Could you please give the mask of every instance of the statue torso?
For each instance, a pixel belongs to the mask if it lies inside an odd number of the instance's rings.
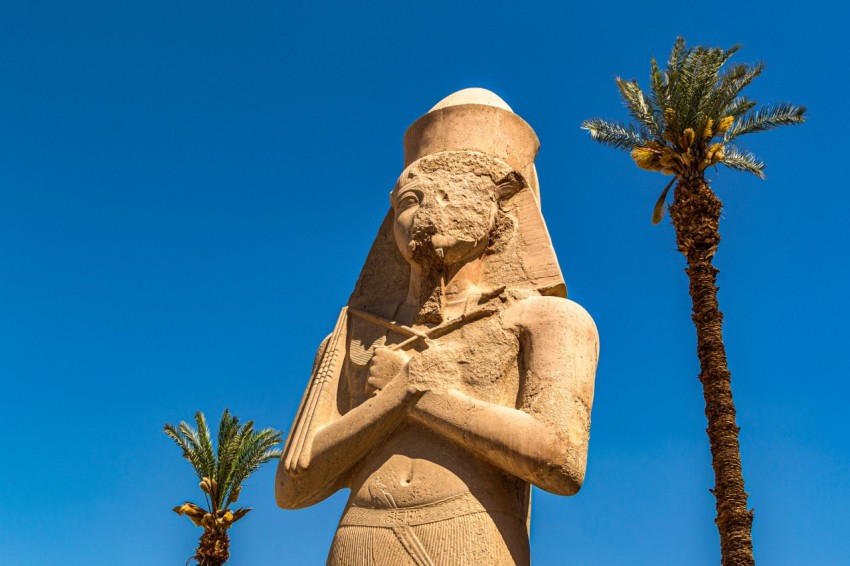
[[[458,445],[417,424],[405,422],[388,439],[364,458],[351,477],[351,504],[366,507],[403,507],[427,504],[470,491],[486,507],[525,515],[527,484],[502,472]],[[446,389],[454,389],[480,400],[516,409],[520,386],[520,343],[518,330],[506,325],[503,311],[491,316],[473,321],[447,334],[411,349],[409,372],[436,381]],[[369,353],[375,346],[395,344],[404,340],[405,336],[375,328],[364,321],[351,320],[349,350],[344,371],[351,408],[364,402]],[[383,315],[389,318],[394,314],[384,311]]]

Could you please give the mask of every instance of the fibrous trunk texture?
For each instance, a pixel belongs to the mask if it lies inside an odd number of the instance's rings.
[[[711,263],[719,242],[719,221],[722,204],[703,178],[682,180],[676,187],[670,213],[676,231],[678,250],[686,256],[693,310],[693,319],[697,334],[697,349],[701,372],[699,378],[702,383],[708,424],[707,433],[709,438],[716,486],[711,492],[715,495],[717,515],[715,520],[721,540],[721,562],[723,566],[754,565],[751,530],[754,512],[747,509],[747,494],[744,489],[736,415],[731,390],[731,377],[722,336],[722,315],[718,306],[716,280],[717,269]]]
[[[205,530],[200,538],[199,545],[196,551],[195,559],[200,566],[221,566],[226,563],[229,558],[229,536],[226,530],[221,530],[217,529],[213,530],[203,529]]]

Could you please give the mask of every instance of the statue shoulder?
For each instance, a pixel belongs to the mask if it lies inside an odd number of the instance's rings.
[[[559,297],[534,295],[514,301],[505,311],[505,319],[506,323],[519,329],[533,334],[539,332],[551,332],[558,329],[568,329],[572,332],[578,332],[598,340],[598,334],[594,321],[588,312],[580,304],[565,298]]]

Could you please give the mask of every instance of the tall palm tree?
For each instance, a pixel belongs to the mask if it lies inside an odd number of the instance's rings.
[[[252,508],[229,509],[237,501],[244,481],[263,464],[280,457],[281,450],[274,447],[281,442],[281,433],[271,428],[255,431],[252,420],[240,426],[238,418],[225,409],[220,422],[217,441],[218,451],[214,450],[209,431],[204,415],[200,411],[195,414],[196,429],[184,421],[177,425],[165,424],[164,431],[182,450],[184,458],[192,464],[200,480],[200,488],[204,494],[206,505],[202,506],[187,501],[173,509],[177,514],[187,516],[195,525],[204,529],[194,558],[200,566],[222,566],[229,558],[229,540],[228,531],[233,524],[247,514]]]
[[[672,203],[669,207],[679,250],[686,258],[700,366],[715,481],[716,523],[720,535],[722,564],[726,566],[754,564],[751,531],[753,512],[747,509],[747,494],[744,489],[738,434],[726,355],[721,330],[722,314],[718,308],[716,278],[718,271],[711,263],[719,242],[719,223],[722,203],[706,181],[706,169],[718,164],[763,177],[764,163],[737,144],[740,136],[803,122],[806,108],[790,104],[780,104],[756,108],[757,102],[740,94],[764,69],[763,63],[724,66],[740,46],[735,46],[727,50],[702,47],[687,48],[685,40],[678,38],[663,72],[652,59],[649,95],[644,94],[636,81],[617,79],[618,87],[632,120],[629,124],[597,118],[585,121],[582,125],[595,141],[628,151],[638,167],[672,176],[657,202],[653,214],[653,224],[661,220],[667,193],[675,183]]]

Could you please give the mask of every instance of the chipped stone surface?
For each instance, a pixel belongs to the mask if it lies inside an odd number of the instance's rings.
[[[414,564],[418,565],[529,564],[528,538],[530,485],[564,496],[576,493],[584,480],[598,345],[597,331],[587,312],[566,298],[566,287],[540,211],[539,188],[533,162],[539,145],[533,130],[492,92],[468,88],[446,98],[412,125],[405,136],[405,167],[391,195],[392,206],[380,228],[354,290],[331,335],[323,342],[278,468],[276,495],[278,505],[291,510],[311,505],[346,487],[351,493],[327,559],[330,565]]]

